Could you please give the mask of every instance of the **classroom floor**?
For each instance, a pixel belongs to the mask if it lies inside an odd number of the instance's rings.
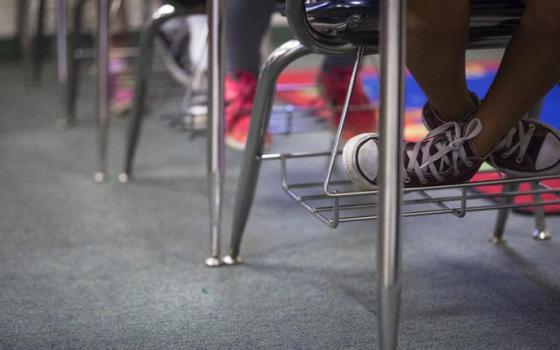
[[[85,86],[80,103],[80,121],[74,129],[62,131],[55,128],[59,100],[51,64],[40,87],[23,84],[20,64],[3,62],[0,68],[0,290],[0,349],[372,349],[376,341],[375,259],[376,227],[372,222],[350,224],[332,231],[298,208],[280,189],[278,163],[265,164],[243,247],[244,266],[209,269],[203,266],[209,243],[206,187],[205,138],[190,140],[184,134],[164,128],[156,117],[147,120],[137,159],[136,180],[124,186],[115,181],[122,162],[126,120],[115,119],[111,136],[109,182],[100,185],[93,182],[95,144],[92,85]],[[533,227],[532,217],[512,215],[508,224],[507,245],[497,247],[488,243],[495,220],[495,212],[468,215],[464,220],[446,216],[406,219],[403,235],[403,287],[400,338],[401,349],[560,349],[560,217],[550,217],[548,223],[554,236],[550,242],[535,242],[529,237]],[[239,153],[227,152],[224,246],[228,239],[236,180],[242,158]],[[277,137],[272,149],[326,147],[329,138],[323,132],[304,137]],[[295,176],[306,176],[309,170],[304,164],[295,167]],[[161,102],[152,104],[151,115],[170,105]]]

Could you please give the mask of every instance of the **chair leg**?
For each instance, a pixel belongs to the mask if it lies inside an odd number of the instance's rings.
[[[147,88],[151,73],[155,37],[163,23],[173,18],[190,14],[192,11],[173,8],[169,5],[165,5],[154,13],[150,21],[142,31],[140,46],[140,53],[138,57],[132,110],[127,134],[125,159],[123,171],[119,175],[119,181],[126,184],[132,175],[133,169],[133,165],[141,129],[144,113],[144,108]]]
[[[544,209],[541,205],[535,208],[535,222],[536,226],[534,231],[532,235],[535,240],[541,241],[545,241],[551,239],[551,236],[546,227],[546,221]],[[538,104],[534,106],[528,114],[528,118],[531,119],[538,120],[540,117],[542,111],[544,100],[542,100]],[[539,203],[543,201],[540,194],[535,194],[533,197],[535,202]],[[535,190],[539,188],[538,183],[531,183],[532,189]]]
[[[294,40],[284,44],[273,52],[261,69],[252,115],[250,129],[241,172],[237,189],[229,255],[223,258],[223,262],[230,265],[240,262],[239,254],[242,238],[254,196],[261,164],[259,157],[262,153],[264,138],[269,123],[277,79],[281,72],[292,62],[301,57],[309,54],[310,50],[301,45],[298,41]]]
[[[15,40],[17,47],[17,52],[18,56],[23,56],[23,41],[25,30],[28,14],[27,10],[28,6],[28,0],[21,0],[17,1],[16,10],[15,17],[16,15],[16,27]]]
[[[68,41],[68,87],[65,99],[65,119],[62,126],[65,127],[69,127],[76,123],[76,111],[77,101],[79,94],[80,71],[81,59],[76,56],[76,51],[79,50],[82,38],[82,22],[84,7],[87,0],[78,0],[74,5],[72,12],[72,32]]]
[[[35,36],[33,40],[33,53],[32,76],[34,81],[39,82],[41,81],[42,69],[45,57],[45,24],[46,2],[45,0],[39,0],[39,6],[37,16],[37,25],[36,32]]]
[[[56,37],[57,59],[57,70],[60,94],[61,98],[61,105],[64,110],[64,117],[58,119],[58,124],[63,127],[67,127],[71,124],[70,117],[67,109],[69,94],[69,61],[68,63],[69,56],[68,43],[67,20],[67,4],[66,0],[57,0],[56,21]]]
[[[380,102],[380,117],[379,121],[380,139],[379,155],[381,161],[379,167],[379,218],[377,230],[378,237],[377,248],[377,295],[378,317],[378,339],[379,348],[383,350],[393,350],[397,348],[398,342],[399,319],[401,292],[400,272],[401,258],[400,238],[401,232],[401,213],[403,197],[403,181],[401,169],[404,110],[404,72],[406,27],[405,29],[406,5],[406,0],[386,0],[382,2],[381,21],[380,57],[381,61],[380,81],[381,85]]]
[[[31,33],[31,27],[30,20],[32,16],[31,9],[33,1],[29,0],[21,0],[17,2],[20,22],[19,24],[20,30],[19,37],[20,35],[20,41],[19,45],[21,50],[21,54],[23,63],[25,77],[28,82],[33,80],[33,41]]]
[[[495,244],[501,244],[505,242],[504,238],[503,238],[505,231],[506,224],[511,210],[510,208],[505,208],[499,210],[493,236],[491,242]],[[515,192],[520,185],[515,183],[511,183],[504,185],[504,192]],[[508,197],[504,197],[502,203],[504,205],[511,205],[514,199],[513,195]]]
[[[108,84],[109,82],[109,59],[110,37],[109,17],[110,7],[109,0],[98,0],[97,3],[97,110],[98,124],[97,137],[98,141],[97,164],[95,176],[95,181],[99,183],[105,181],[107,166],[108,141],[110,121],[109,98]]]
[[[210,88],[208,92],[208,107],[207,148],[207,173],[210,227],[210,255],[205,261],[206,267],[217,267],[223,265],[221,258],[221,238],[223,210],[223,195],[225,172],[225,147],[224,132],[225,128],[224,107],[224,69],[225,65],[224,58],[224,33],[225,12],[223,0],[210,0],[207,5],[207,12],[209,33],[208,40],[208,80]]]
[[[538,205],[535,209],[535,229],[532,235],[535,240],[540,241],[546,241],[551,239],[551,236],[547,229],[545,216],[544,207]],[[542,203],[542,199],[540,194],[535,194],[533,196],[535,203]],[[533,190],[539,189],[538,183],[532,182],[531,185]]]

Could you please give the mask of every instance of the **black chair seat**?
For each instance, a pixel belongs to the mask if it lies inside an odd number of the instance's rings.
[[[323,0],[317,2],[305,4],[305,10],[310,26],[315,30],[319,37],[323,35],[327,39],[336,37],[338,41],[342,40],[355,44],[377,42],[379,31],[379,0]],[[524,4],[519,0],[494,0],[490,1],[478,0],[473,0],[471,7],[471,41],[475,42],[510,36],[518,25],[524,9]]]
[[[172,5],[179,6],[189,7],[198,6],[205,6],[206,2],[206,0],[167,0],[166,2]]]
[[[205,6],[208,0],[167,0],[166,2],[172,5],[179,6],[191,7],[194,6]],[[285,0],[279,0],[277,1],[278,5],[278,9],[281,10],[284,6]]]

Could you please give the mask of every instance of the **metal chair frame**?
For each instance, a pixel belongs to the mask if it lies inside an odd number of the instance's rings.
[[[397,345],[400,296],[400,217],[450,213],[462,218],[468,211],[499,210],[493,241],[497,243],[503,243],[503,235],[509,210],[520,205],[513,204],[513,198],[520,194],[533,195],[535,201],[529,205],[540,209],[536,212],[537,228],[534,235],[536,239],[549,239],[544,220],[543,205],[554,204],[559,201],[542,201],[542,194],[560,192],[541,183],[542,179],[559,178],[554,176],[525,179],[505,179],[433,188],[420,188],[403,190],[400,173],[402,134],[402,118],[394,118],[395,115],[403,115],[404,30],[405,0],[384,0],[381,10],[380,46],[366,46],[326,36],[314,30],[307,18],[303,0],[287,0],[287,10],[289,23],[298,41],[290,41],[273,52],[261,69],[253,111],[248,141],[236,195],[229,256],[223,258],[226,264],[234,265],[240,263],[240,246],[254,197],[261,164],[265,160],[280,160],[284,190],[303,207],[332,228],[343,222],[378,219],[377,280],[379,335],[380,349],[395,349]],[[292,61],[311,53],[356,55],[356,62],[334,147],[329,152],[315,153],[263,154],[264,136],[268,126],[276,82],[279,75]],[[331,180],[334,161],[339,153],[338,146],[354,83],[362,56],[367,53],[381,55],[381,74],[380,152],[382,162],[380,166],[381,179],[378,191],[359,191],[344,189],[343,184]],[[287,173],[287,160],[317,156],[330,156],[329,168],[323,180],[314,184],[289,184]],[[481,35],[471,42],[469,49],[503,47],[510,37],[504,35],[494,36]],[[467,189],[476,186],[498,185],[505,185],[505,191],[499,196],[469,195]],[[342,219],[339,213],[355,204],[341,204],[344,199],[354,199],[368,197],[370,201],[357,204],[355,209],[365,210],[366,214]],[[403,212],[403,207],[426,203],[434,204],[437,209]],[[304,196],[296,193],[295,189],[309,185],[317,186],[321,193]],[[470,200],[477,200],[483,198],[501,198],[501,203],[493,205],[471,205]],[[460,195],[432,195],[432,191],[455,189],[460,190]],[[521,182],[532,182],[532,190],[521,193],[516,190]],[[329,200],[333,203],[327,207],[314,206],[309,203],[318,199]],[[405,194],[419,194],[420,198],[407,199]],[[321,213],[331,210],[333,217],[327,218]],[[538,108],[534,108],[531,117],[538,116]],[[379,215],[371,215],[375,207],[379,210]],[[449,205],[450,201],[459,205]]]
[[[38,82],[41,80],[42,69],[45,59],[45,50],[44,46],[45,40],[45,22],[46,0],[21,0],[17,2],[16,14],[17,22],[17,33],[16,33],[18,45],[26,71],[26,77],[29,81]],[[33,26],[31,22],[31,18],[35,18],[35,32],[31,31]],[[32,14],[33,9],[37,12]]]
[[[166,16],[157,22],[153,22],[145,27],[143,31],[137,70],[136,73],[134,99],[128,132],[126,138],[126,148],[123,169],[119,175],[119,179],[122,183],[126,183],[133,177],[134,167],[143,121],[147,92],[149,88],[150,77],[152,66],[151,58],[147,59],[152,53],[154,46],[155,35],[160,27],[167,21],[173,18],[195,14],[187,11],[181,11],[181,6],[177,6],[175,12]],[[202,96],[203,79],[205,73],[201,67],[201,62],[194,62],[193,73],[190,82],[180,81],[186,88],[181,110],[186,120],[185,129],[193,135],[199,135],[204,131],[198,126],[188,127],[195,124],[190,120],[200,117],[200,112],[189,114],[189,107],[202,107],[206,101],[195,101],[193,106],[193,97]],[[294,130],[292,123],[294,114],[312,115],[317,109],[310,109],[306,110],[289,105],[275,108],[276,113],[285,115],[285,127],[282,134],[291,134]],[[294,90],[308,86],[292,84],[279,89]]]
[[[201,13],[197,9],[174,6],[167,4],[159,8],[153,15],[142,31],[135,78],[134,97],[133,104],[127,136],[125,165],[124,169],[119,175],[119,181],[122,183],[127,183],[132,175],[132,164],[135,156],[143,119],[147,92],[149,84],[152,68],[153,55],[156,36],[161,26],[168,21],[174,18]]]

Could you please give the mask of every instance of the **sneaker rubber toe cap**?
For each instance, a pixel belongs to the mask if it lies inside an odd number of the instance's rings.
[[[376,134],[371,133],[358,135],[350,139],[346,144],[343,151],[343,156],[345,172],[348,178],[358,187],[363,190],[370,190],[375,189],[378,176],[379,164],[379,152]]]

